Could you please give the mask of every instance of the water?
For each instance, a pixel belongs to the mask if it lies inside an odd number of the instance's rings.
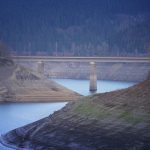
[[[40,119],[46,117],[51,114],[55,111],[60,109],[66,105],[68,103],[66,102],[63,102],[59,103],[12,103],[0,104],[0,134],[3,134],[13,129],[17,128],[35,121]],[[10,149],[1,145],[0,146],[0,150],[10,150]]]
[[[65,79],[53,79],[53,80],[62,85],[66,87],[83,95],[86,96],[92,94],[89,91],[89,80],[81,80]],[[137,83],[133,82],[130,82],[116,81],[98,80],[97,82],[97,89],[96,93],[101,93],[117,90],[130,87],[131,86]]]
[[[55,111],[60,109],[66,105],[68,103],[66,102],[62,102],[60,103],[12,103],[0,104],[0,134],[3,134],[11,130],[27,124],[35,121],[45,117],[51,114]],[[79,93],[83,95],[88,95],[90,94],[89,89],[89,81],[87,80],[80,80],[62,79],[54,79],[54,81],[58,82],[58,83]],[[129,87],[135,84],[134,82],[130,82],[102,81],[98,81],[97,86],[98,90],[96,91],[101,93]],[[1,145],[0,146],[0,150],[12,150],[8,148]]]

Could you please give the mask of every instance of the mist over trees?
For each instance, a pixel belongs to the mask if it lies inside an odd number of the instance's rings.
[[[150,55],[150,11],[148,3],[148,0],[129,0],[125,1],[121,0],[72,0],[32,0],[34,1],[26,0],[1,0],[0,5],[0,41],[5,42],[11,49],[12,53],[20,55],[41,55],[64,56],[146,56]]]

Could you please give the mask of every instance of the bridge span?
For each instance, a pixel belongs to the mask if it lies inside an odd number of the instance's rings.
[[[31,62],[37,61],[35,62],[39,61],[50,62],[48,61],[55,62],[115,62],[113,63],[117,62],[121,62],[124,63],[122,62],[133,63],[150,63],[150,57],[60,57],[44,56],[12,56],[12,59],[15,61],[21,60],[22,61],[33,61]]]
[[[90,62],[95,62],[96,64],[96,68],[95,72],[97,73],[97,79],[102,80],[112,80],[133,81],[141,81],[145,79],[149,76],[150,72],[150,57],[62,57],[40,56],[12,56],[13,59],[15,63],[19,64],[27,68],[31,68],[33,70],[40,72],[44,72],[44,75],[48,76],[52,78],[61,78],[82,79],[87,79],[89,78],[90,66]]]

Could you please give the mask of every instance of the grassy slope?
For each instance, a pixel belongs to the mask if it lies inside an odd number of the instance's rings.
[[[150,80],[148,80],[140,84],[127,89],[117,91],[108,93],[101,94],[97,94],[93,96],[85,97],[82,101],[78,102],[77,103],[75,108],[74,111],[79,114],[82,115],[96,118],[97,119],[106,118],[107,116],[116,117],[121,119],[125,119],[127,121],[135,123],[137,122],[144,121],[150,122]]]

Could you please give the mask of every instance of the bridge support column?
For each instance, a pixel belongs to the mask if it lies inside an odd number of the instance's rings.
[[[39,61],[38,63],[37,72],[41,75],[39,76],[44,77],[44,62],[43,61]]]
[[[97,91],[97,78],[96,67],[96,63],[94,62],[90,62],[90,85],[89,89],[92,93],[93,92]]]

